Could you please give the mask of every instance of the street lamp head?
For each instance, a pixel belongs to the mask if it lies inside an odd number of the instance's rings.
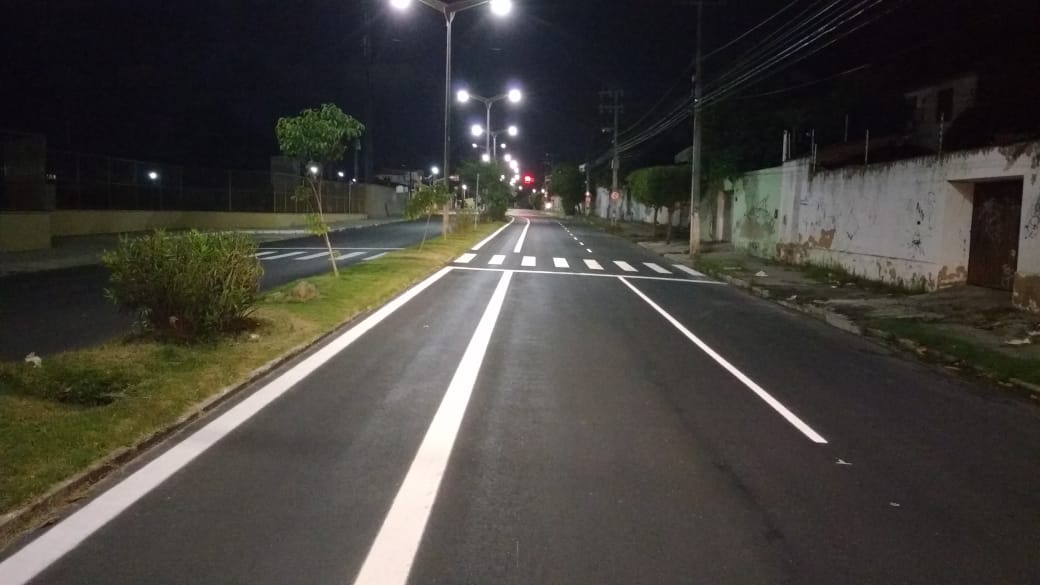
[[[522,100],[522,92],[518,89],[514,89],[509,90],[507,95],[510,102],[517,103]]]
[[[490,8],[493,13],[498,16],[505,16],[512,10],[513,4],[512,0],[490,0]]]
[[[148,178],[153,181],[157,181],[159,178],[159,174],[158,172],[153,170],[148,172],[147,175]]]
[[[469,101],[470,95],[468,91],[464,89],[457,91],[457,100],[461,103],[465,103]]]
[[[462,186],[462,190],[465,191],[469,190],[468,189],[468,185],[464,184]]]
[[[398,10],[405,10],[411,5],[411,0],[389,0],[392,7]]]
[[[507,143],[503,142],[499,145],[503,150],[507,148]]]
[[[318,174],[320,169],[317,165],[312,165],[308,168],[309,172],[313,175],[317,175]]]
[[[505,154],[504,156],[504,160],[508,163],[512,161],[512,155],[510,154]]]
[[[484,131],[482,127],[478,124],[471,125],[471,134],[475,137],[482,136]]]
[[[481,160],[486,163],[490,162],[491,158],[489,154],[487,153],[483,153],[481,157]]]
[[[518,135],[518,128],[515,126],[511,126],[508,128],[508,132],[509,136],[514,136],[514,137]]]
[[[435,176],[440,174],[440,168],[436,166],[432,166],[431,169],[431,173],[434,177]]]
[[[479,147],[477,143],[472,143],[472,148],[477,149],[475,148],[479,148]]]
[[[345,173],[343,171],[339,171],[338,170],[337,175],[339,178],[343,178],[345,177]]]

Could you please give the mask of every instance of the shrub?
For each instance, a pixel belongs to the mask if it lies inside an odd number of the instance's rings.
[[[143,323],[162,337],[184,340],[193,340],[240,329],[254,308],[263,271],[256,256],[256,244],[252,239],[237,233],[202,233],[194,231],[183,234],[168,234],[162,230],[148,236],[137,238],[122,238],[116,250],[104,253],[103,260],[111,275],[106,295],[124,310],[137,313]]]

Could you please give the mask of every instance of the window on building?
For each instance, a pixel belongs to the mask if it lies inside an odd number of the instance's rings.
[[[953,114],[953,88],[947,88],[938,92],[937,96],[936,121],[940,121],[944,120],[947,122],[951,121]]]

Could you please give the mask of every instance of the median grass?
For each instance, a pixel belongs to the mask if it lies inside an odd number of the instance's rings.
[[[316,286],[321,296],[307,301],[295,301],[287,294],[292,284],[265,293],[254,315],[256,328],[231,337],[200,344],[178,345],[132,336],[97,347],[44,358],[40,368],[22,362],[0,362],[0,517],[29,503],[55,485],[87,469],[120,449],[129,448],[169,427],[222,389],[244,382],[258,368],[315,339],[356,316],[377,307],[439,269],[503,224],[495,223],[466,228],[446,238],[429,241],[422,252],[410,248],[343,270],[338,279],[331,274],[305,279]]]

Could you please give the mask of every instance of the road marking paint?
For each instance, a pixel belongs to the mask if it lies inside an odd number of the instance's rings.
[[[491,259],[489,260],[488,265],[502,265],[505,259],[505,255],[493,255]]]
[[[586,250],[588,253],[592,253],[592,250],[588,248],[586,248]]]
[[[359,256],[365,254],[365,252],[354,252],[342,255],[337,257],[336,260],[338,262]]]
[[[603,270],[603,268],[596,260],[592,259],[584,259],[583,261],[588,268],[592,270]]]
[[[656,272],[660,274],[671,274],[671,272],[665,268],[655,263],[649,262],[642,263],[647,267]]]
[[[637,272],[637,269],[632,266],[628,263],[623,261],[614,261],[614,264],[626,272]]]
[[[569,264],[567,260],[562,258],[553,257],[554,266],[557,268],[569,268]]]
[[[485,245],[497,236],[508,227],[512,225],[516,218],[511,218],[509,223],[501,227],[493,233],[483,240],[471,248],[471,250],[478,251]]]
[[[354,585],[404,585],[407,581],[427,523],[434,504],[496,324],[501,312],[512,275],[510,271],[505,270],[466,349],[436,413],[401,485],[355,581]]]
[[[264,251],[261,251],[254,254],[254,257],[261,258],[276,253],[276,251],[272,250],[268,250]]]
[[[522,259],[522,266],[527,267],[536,267],[536,258],[533,256],[524,256]]]
[[[261,258],[261,260],[266,261],[288,258],[307,253],[304,251],[295,251],[292,252],[280,254],[273,256],[269,256]]]
[[[519,274],[555,275],[586,277],[615,278],[624,278],[632,280],[645,280],[700,285],[725,285],[725,283],[711,280],[693,280],[686,278],[644,276],[635,274],[629,275],[621,275],[605,273],[577,272],[567,272],[544,270],[532,270],[458,266],[454,270],[469,271],[500,272],[509,271]]]
[[[455,260],[456,263],[466,264],[472,261],[478,255],[470,253],[465,253]]]
[[[374,313],[256,391],[229,410],[179,442],[154,460],[104,492],[0,563],[0,582],[4,585],[24,585],[151,491],[296,385],[453,270],[445,267],[385,305]]]
[[[579,242],[578,241],[579,245],[584,246],[584,243],[580,241]]]
[[[696,277],[706,277],[706,275],[702,273],[687,266],[679,264],[672,265],[677,269],[690,275]]]
[[[328,256],[329,252],[327,250],[323,252],[298,257],[294,259],[298,261],[302,261],[314,259]]]
[[[756,383],[716,352],[641,291],[633,285],[624,277],[618,277],[622,282],[711,358],[735,377],[814,443],[823,444],[828,443],[824,438]]]
[[[402,250],[405,248],[393,247],[332,247],[334,251],[354,250],[367,251],[391,251]],[[269,247],[262,249],[265,251],[287,251],[291,250],[308,251],[327,250],[327,247],[321,246],[323,247],[305,247],[277,248]]]
[[[531,223],[530,219],[526,219],[527,222],[523,229],[519,238],[514,248],[514,253],[521,253],[523,245],[525,241]]]
[[[387,252],[383,252],[363,259],[363,261],[372,261],[383,257],[387,255],[389,253]]]

